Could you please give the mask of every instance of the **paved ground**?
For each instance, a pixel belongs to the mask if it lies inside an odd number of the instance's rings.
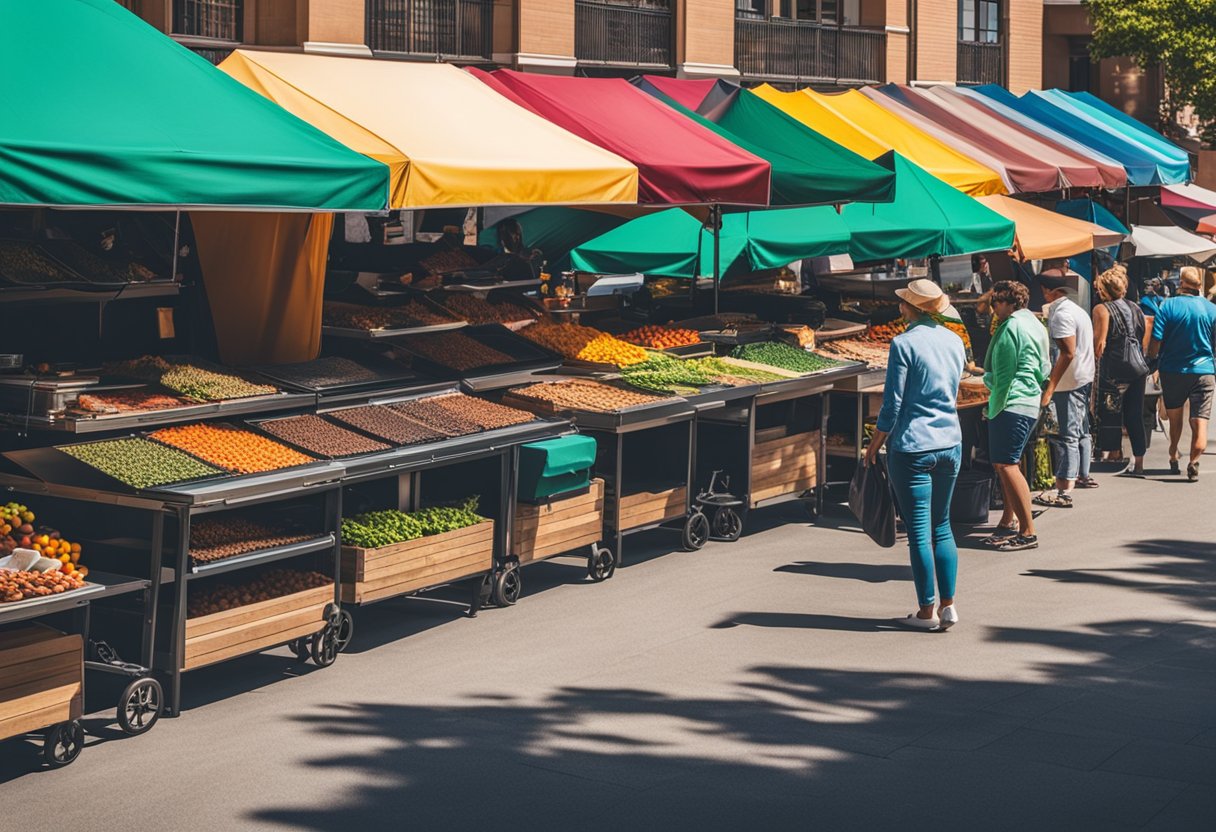
[[[904,549],[877,550],[838,513],[815,529],[790,508],[753,515],[750,533],[738,544],[712,544],[698,554],[668,553],[676,539],[663,533],[630,541],[632,563],[604,585],[578,584],[579,568],[546,563],[526,570],[527,594],[518,606],[466,620],[442,600],[400,600],[363,610],[353,648],[327,671],[299,665],[283,652],[252,657],[187,676],[188,712],[140,738],[122,739],[98,717],[82,759],[64,771],[24,774],[28,748],[0,744],[0,828],[23,831],[85,829],[102,819],[110,829],[586,829],[1216,829],[1216,456],[1208,455],[1206,479],[1193,486],[1161,474],[1144,483],[1103,477],[1101,490],[1080,494],[1078,508],[1044,516],[1040,550],[1008,556],[969,548],[961,558],[958,628],[941,635],[902,631],[889,620],[912,610],[914,601]]]

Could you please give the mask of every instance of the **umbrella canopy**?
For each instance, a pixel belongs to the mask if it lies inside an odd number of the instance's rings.
[[[637,200],[637,170],[631,163],[560,128],[498,95],[484,84],[452,65],[358,59],[306,54],[236,50],[219,67],[228,74],[357,151],[387,164],[392,172],[390,208],[450,206],[631,203]]]
[[[1186,257],[1198,263],[1205,263],[1216,255],[1216,243],[1209,239],[1186,231],[1175,226],[1145,226],[1133,225],[1129,239],[1135,257]]]
[[[245,88],[111,0],[46,0],[36,3],[5,3],[0,6],[0,62],[9,81],[0,95],[7,117],[0,121],[0,205],[232,208],[291,210],[378,210],[386,207],[388,172],[384,165],[360,155]]]
[[[894,173],[825,138],[746,90],[740,91],[712,121],[659,91],[657,84],[651,94],[688,118],[770,163],[772,170],[772,205],[808,205],[862,201],[890,201],[894,188]],[[665,78],[662,87],[682,93],[682,98],[691,100],[697,96],[686,94],[680,85],[700,82]]]
[[[1055,212],[1074,218],[1087,221],[1124,235],[1129,233],[1128,229],[1106,208],[1090,199],[1075,199],[1056,202]],[[1093,280],[1093,258],[1075,255],[1070,261],[1070,268],[1089,280]],[[1117,259],[1118,247],[1113,245],[1100,249],[1103,255],[1098,264],[1099,268],[1104,268]]]
[[[939,140],[887,111],[856,90],[830,95],[821,94],[808,89],[790,93],[781,92],[766,84],[756,88],[755,94],[823,135],[865,157],[872,159],[891,149],[965,193],[976,195],[1006,192],[1006,188],[997,172],[948,146]]]
[[[1073,218],[1004,196],[995,195],[980,198],[979,201],[1016,224],[1016,251],[1021,259],[1026,260],[1065,258],[1097,248],[1103,248],[1120,243],[1124,235],[1087,221]]]
[[[1201,234],[1216,234],[1216,213],[1201,218],[1198,223],[1196,231]]]
[[[1189,167],[1189,156],[1186,151],[1147,126],[1088,93],[1075,93],[1056,89],[1033,92],[1038,96],[1063,109],[1073,113],[1097,127],[1120,134],[1146,148],[1168,162]]]
[[[603,148],[621,155],[635,164],[639,173],[638,202],[657,204],[697,204],[768,205],[771,167],[769,163],[679,114],[623,79],[562,77],[527,74],[500,69],[491,76],[546,119]]]
[[[1161,205],[1168,207],[1182,209],[1195,209],[1206,212],[1216,212],[1216,192],[1193,184],[1174,184],[1165,186],[1161,190]]]

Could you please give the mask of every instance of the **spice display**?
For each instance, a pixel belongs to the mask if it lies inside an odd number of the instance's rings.
[[[445,438],[446,434],[417,422],[386,406],[370,405],[335,411],[327,414],[329,418],[358,429],[400,446],[416,444]]]
[[[780,342],[766,342],[738,346],[732,352],[732,356],[745,360],[802,373],[812,373],[836,366],[838,362]]]
[[[468,293],[449,294],[443,301],[444,306],[461,318],[472,324],[513,323],[532,320],[537,317],[537,312],[523,305],[508,301],[491,302]]]
[[[289,530],[261,519],[254,519],[237,515],[224,514],[200,517],[191,523],[189,554],[194,561],[200,563],[212,562],[252,552],[301,542],[312,539],[315,535],[293,533]]]
[[[458,507],[432,507],[409,513],[395,510],[385,510],[366,513],[342,520],[342,538],[344,544],[361,548],[377,548],[468,527],[484,521],[483,517],[477,514],[478,497],[474,496]]]
[[[412,300],[402,306],[382,307],[370,307],[331,303],[324,304],[322,316],[323,324],[328,326],[366,330],[410,328],[453,323],[456,319],[416,300]]]
[[[569,379],[555,382],[542,382],[512,389],[508,395],[517,400],[539,407],[548,412],[558,412],[564,410],[581,410],[607,412],[664,401],[665,397],[643,393],[585,379]]]
[[[462,372],[492,366],[512,363],[514,359],[509,355],[485,345],[461,332],[457,331],[436,333],[411,337],[403,344],[408,350],[421,357],[453,370]]]
[[[48,572],[0,570],[0,603],[11,603],[54,594],[60,594],[84,587],[83,575],[71,574],[61,571],[52,571]]]
[[[539,322],[522,330],[521,334],[533,341],[554,351],[569,359],[626,366],[639,363],[647,359],[649,353],[644,349],[590,327],[570,323],[558,324]]]
[[[188,405],[186,401],[174,396],[146,391],[115,391],[111,392],[79,395],[74,408],[84,412],[100,414],[127,413],[182,407]]]
[[[142,489],[221,474],[219,469],[178,450],[141,438],[122,438],[77,445],[57,446],[58,450],[84,463],[133,488]]]
[[[866,362],[873,368],[885,368],[888,360],[889,346],[857,337],[820,342],[818,352],[840,359]]]
[[[187,603],[187,617],[192,618],[207,615],[320,587],[332,585],[333,579],[317,572],[282,569],[272,569],[251,580],[240,584],[214,584],[206,588],[191,588]]]
[[[59,560],[62,573],[83,577],[88,574],[88,569],[80,563],[82,548],[80,544],[69,541],[57,530],[45,526],[34,527],[35,515],[27,506],[12,501],[0,508],[0,556],[9,556],[18,548],[27,549],[45,558]],[[31,568],[33,563],[17,564],[16,568]]]
[[[137,359],[109,364],[104,367],[105,374],[134,378],[159,385],[196,401],[217,401],[275,394],[280,391],[272,385],[252,382],[238,375],[195,365],[190,363],[174,363],[155,356],[144,356]]]
[[[265,421],[259,424],[263,430],[295,446],[323,457],[338,457],[389,450],[391,446],[336,425],[317,415],[308,414]]]
[[[381,380],[381,375],[357,362],[347,358],[337,357],[325,357],[306,362],[274,366],[268,373],[273,373],[273,377],[304,387],[310,388],[367,383]]]
[[[429,397],[421,399],[389,405],[394,411],[435,430],[440,431],[449,436],[458,436],[478,432],[483,429],[480,423],[466,416],[460,415],[439,403],[438,399],[446,397]]]
[[[664,349],[701,343],[700,334],[695,330],[651,325],[635,329],[620,336],[622,340],[641,346],[659,349]]]
[[[458,419],[475,423],[483,430],[491,430],[534,421],[535,417],[532,413],[459,393],[428,398],[426,401],[436,404],[454,415]]]
[[[195,424],[163,428],[150,434],[152,438],[185,451],[227,470],[243,474],[269,471],[314,462],[314,458],[260,435],[224,424]]]
[[[71,282],[75,278],[56,263],[29,244],[13,241],[0,241],[0,275],[14,283],[36,285],[41,284]]]

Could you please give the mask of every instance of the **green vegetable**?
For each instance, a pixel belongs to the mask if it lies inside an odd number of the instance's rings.
[[[697,361],[704,369],[718,377],[736,378],[756,382],[780,381],[783,377],[777,374],[761,370],[730,364],[720,358],[714,357],[709,357]]]
[[[637,387],[658,392],[673,392],[679,390],[690,390],[695,392],[699,387],[715,383],[717,380],[714,374],[707,371],[697,361],[681,360],[662,353],[653,353],[646,361],[622,368],[621,375],[624,380]]]
[[[814,373],[837,365],[841,363],[781,342],[767,342],[737,346],[732,353],[733,357],[801,373]]]
[[[443,506],[430,507],[410,513],[393,510],[374,511],[343,519],[341,527],[343,544],[363,548],[377,548],[468,527],[484,521],[476,512],[479,497],[473,496],[457,507]]]
[[[141,438],[123,438],[78,445],[58,446],[59,450],[133,488],[146,488],[219,474],[219,469],[198,460],[183,451]]]
[[[1055,479],[1049,445],[1046,439],[1040,438],[1035,441],[1034,454],[1034,481],[1031,486],[1032,490],[1045,490],[1054,487]]]

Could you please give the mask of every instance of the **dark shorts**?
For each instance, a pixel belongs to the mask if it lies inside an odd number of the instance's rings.
[[[1211,374],[1176,373],[1162,370],[1159,374],[1163,401],[1166,408],[1170,410],[1181,408],[1189,401],[1191,407],[1190,418],[1207,420],[1211,418],[1213,400],[1216,396],[1216,377]]]
[[[989,459],[992,464],[1019,464],[1037,420],[1033,417],[1019,414],[1006,410],[988,421],[989,449]]]

